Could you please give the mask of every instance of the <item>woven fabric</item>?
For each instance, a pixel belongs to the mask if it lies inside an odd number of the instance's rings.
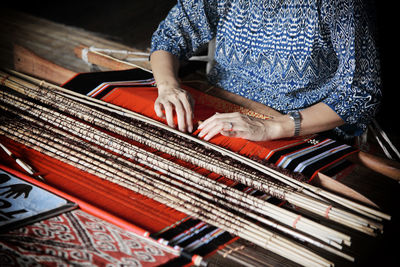
[[[6,144],[9,149],[19,158],[26,162],[35,170],[46,179],[47,184],[65,193],[88,203],[151,232],[158,231],[171,224],[186,217],[186,215],[153,200],[145,197],[121,186],[103,180],[95,176],[26,147],[4,137],[0,136],[1,143]],[[0,162],[6,166],[16,170],[22,170],[12,158],[8,157],[5,153],[0,153]]]
[[[167,251],[130,232],[124,230],[80,210],[75,210],[52,218],[0,235],[0,266],[7,266],[130,266],[159,266],[176,257]]]

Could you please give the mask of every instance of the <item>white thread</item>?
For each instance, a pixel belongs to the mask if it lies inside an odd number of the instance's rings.
[[[82,50],[81,57],[84,62],[90,65],[92,64],[88,61],[88,53],[90,49],[91,48],[85,48],[83,49]]]
[[[97,48],[92,46],[89,49],[89,51],[97,52],[114,53],[128,55],[148,56],[150,55],[149,53],[145,52],[140,52],[124,50],[108,49]]]
[[[150,53],[144,52],[139,52],[123,50],[109,49],[105,49],[99,48],[92,46],[84,48],[82,50],[81,56],[83,61],[87,63],[88,65],[92,65],[93,64],[89,62],[88,57],[88,53],[91,52],[95,52],[110,53],[128,55],[145,56],[147,57],[133,57],[127,58],[124,60],[131,61],[148,61],[149,59]]]
[[[393,144],[387,135],[380,126],[376,120],[377,119],[373,119],[372,121],[375,127],[381,135],[385,141],[389,144],[390,147],[397,156],[399,158],[400,158],[400,154],[396,147]]]

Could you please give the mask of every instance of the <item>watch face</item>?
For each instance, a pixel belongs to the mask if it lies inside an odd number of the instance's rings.
[[[300,118],[300,114],[297,112],[290,112],[289,115],[292,119],[299,119]]]

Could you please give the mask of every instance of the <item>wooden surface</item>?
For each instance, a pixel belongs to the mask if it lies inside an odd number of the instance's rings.
[[[75,72],[45,60],[26,48],[15,44],[13,50],[14,65],[13,69],[19,72],[29,74],[35,77],[47,77],[46,80],[55,84],[62,84],[70,79],[77,73]]]
[[[91,67],[75,55],[74,49],[80,45],[122,49],[135,49],[106,39],[101,36],[82,29],[59,24],[43,19],[36,18],[32,16],[12,11],[4,12],[0,20],[0,63],[2,67],[14,68],[14,43],[27,48],[36,55],[74,72],[83,72],[90,71]],[[355,234],[354,241],[349,253],[354,253],[358,261],[354,264],[338,259],[338,266],[369,266],[373,264],[383,266],[381,262],[387,262],[392,265],[397,264],[397,246],[392,244],[400,238],[399,221],[399,199],[398,195],[400,188],[398,183],[391,179],[370,170],[360,165],[356,165],[352,170],[341,182],[346,185],[363,194],[392,216],[392,220],[385,223],[384,235],[372,238],[359,234]],[[255,265],[266,266],[296,266],[294,264],[265,251],[243,241],[237,241],[232,246],[213,255],[210,259],[210,266],[242,266],[241,259],[246,258]],[[143,68],[149,68],[148,63],[141,63]],[[353,237],[355,232],[351,232]]]
[[[90,66],[75,55],[74,50],[77,46],[82,45],[89,47],[94,46],[100,48],[111,48],[125,50],[140,51],[136,49],[104,38],[101,35],[78,28],[56,23],[51,21],[15,11],[11,9],[2,11],[0,18],[0,66],[9,68],[13,68],[13,52],[15,43],[32,51],[39,56],[65,68],[77,72],[87,72],[91,70]],[[146,69],[150,69],[149,62],[137,62],[136,64]]]

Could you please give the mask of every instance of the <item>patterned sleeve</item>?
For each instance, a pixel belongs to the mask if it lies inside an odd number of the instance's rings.
[[[162,50],[167,51],[175,55],[180,59],[186,59],[192,56],[196,51],[198,49],[215,37],[216,27],[218,21],[217,6],[217,0],[178,0],[177,4],[172,8],[167,16],[159,25],[152,37],[151,44],[151,52],[158,50]]]
[[[326,23],[333,47],[339,60],[337,71],[330,81],[326,86],[330,86],[332,94],[327,98],[323,102],[332,108],[347,124],[341,128],[350,135],[360,135],[366,128],[377,111],[381,97],[378,57],[366,11],[362,0],[336,0],[334,1],[325,1],[322,7],[322,13],[323,18]]]

